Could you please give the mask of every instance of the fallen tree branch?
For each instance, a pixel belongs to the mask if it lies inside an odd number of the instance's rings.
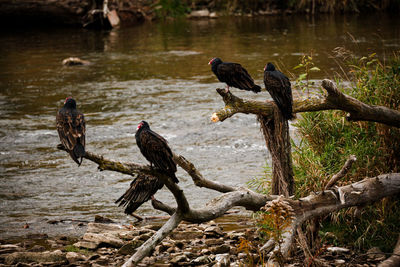
[[[105,170],[114,171],[134,176],[139,173],[149,174],[155,176],[165,175],[156,169],[146,165],[142,165],[134,163],[128,162],[120,162],[105,158],[102,156],[86,150],[84,158],[98,164],[98,169],[102,171]],[[181,155],[173,154],[173,158],[175,162],[191,176],[194,182],[198,186],[207,188],[221,192],[228,192],[236,190],[235,188],[230,186],[224,185],[214,181],[209,180],[203,177],[201,173],[195,168],[194,164],[189,161]],[[60,144],[56,147],[61,150],[66,151],[62,144]]]
[[[138,263],[145,257],[149,255],[154,249],[157,244],[161,242],[164,238],[176,228],[182,220],[182,217],[180,213],[174,213],[166,223],[150,238],[143,244],[139,247],[135,254],[130,257],[123,265],[123,267],[127,267],[134,266]]]
[[[339,91],[336,86],[332,81],[326,79],[322,81],[322,87],[327,91],[328,95],[320,98],[314,97],[307,99],[293,99],[293,113],[307,112],[338,109],[348,112],[347,119],[350,121],[373,121],[396,127],[400,127],[400,112],[386,107],[370,105],[364,103]],[[240,98],[234,95],[230,92],[227,93],[224,89],[217,89],[217,91],[222,97],[225,103],[225,107],[212,114],[211,120],[214,122],[223,121],[237,113],[254,114],[272,117],[273,112],[272,101],[265,101],[265,102]]]
[[[150,167],[134,163],[125,163],[107,159],[102,156],[86,151],[85,158],[98,164],[100,170],[109,170],[132,175],[143,172],[144,173],[153,175],[161,179],[168,188],[173,194],[177,203],[177,208],[173,208],[156,200],[152,201],[153,206],[172,215],[166,224],[155,233],[153,237],[146,241],[128,261],[123,266],[133,266],[142,260],[145,256],[149,255],[156,245],[172,231],[177,227],[182,220],[195,223],[199,223],[209,221],[222,216],[227,211],[235,206],[242,206],[250,210],[257,211],[268,202],[277,196],[268,196],[256,193],[245,188],[236,189],[232,187],[227,186],[205,179],[194,166],[194,165],[182,156],[174,155],[174,161],[184,169],[192,178],[194,182],[200,186],[226,193],[212,200],[203,209],[191,209],[188,203],[184,193],[168,176]],[[58,149],[65,150],[61,144]]]
[[[319,217],[344,208],[355,206],[364,205],[368,203],[377,201],[385,197],[400,194],[400,173],[392,173],[390,174],[385,174],[372,178],[367,178],[361,181],[335,189],[327,190],[321,193],[315,195],[313,194],[298,200],[285,199],[293,209],[295,218],[289,226],[285,230],[283,236],[283,242],[281,246],[281,253],[286,258],[293,243],[297,227],[300,227],[305,221],[315,217]]]
[[[199,171],[195,168],[194,164],[188,161],[187,159],[180,155],[174,154],[173,156],[173,160],[192,177],[192,179],[196,186],[201,187],[203,187],[214,190],[224,193],[233,191],[237,190],[235,188],[227,185],[220,184],[220,183],[205,179]]]

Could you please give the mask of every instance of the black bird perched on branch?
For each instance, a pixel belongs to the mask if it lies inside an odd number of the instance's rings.
[[[145,202],[149,200],[158,190],[162,188],[164,184],[161,180],[154,176],[144,174],[140,174],[131,182],[130,187],[115,203],[120,202],[118,206],[125,206],[125,214],[131,214]]]
[[[56,118],[56,122],[58,134],[61,142],[64,147],[70,155],[73,160],[80,166],[80,165],[85,154],[85,124],[84,115],[76,109],[76,101],[70,97],[65,100],[63,108],[58,111]]]
[[[278,69],[277,71],[272,63],[267,63],[264,69],[264,83],[266,88],[279,108],[283,116],[287,121],[294,118],[292,111],[293,101],[291,86],[289,79],[282,73]]]
[[[150,163],[163,172],[167,175],[172,178],[175,183],[179,182],[175,175],[176,170],[177,172],[176,164],[173,160],[173,155],[171,150],[166,140],[161,136],[156,133],[150,129],[149,124],[145,121],[143,121],[138,124],[136,135],[135,133],[136,142],[140,150],[143,155]]]
[[[230,86],[244,90],[251,91],[257,93],[261,91],[261,87],[254,84],[254,80],[252,78],[248,73],[247,70],[237,63],[224,62],[219,58],[214,58],[209,61],[209,66],[211,63],[211,69],[217,77],[219,81],[227,83],[227,87],[226,91],[228,92]]]

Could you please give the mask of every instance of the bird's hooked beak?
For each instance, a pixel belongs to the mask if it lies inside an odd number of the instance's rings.
[[[212,64],[212,63],[214,60],[214,58],[210,60],[208,64],[208,65]]]
[[[138,130],[142,127],[143,123],[142,122],[138,124],[137,129]]]

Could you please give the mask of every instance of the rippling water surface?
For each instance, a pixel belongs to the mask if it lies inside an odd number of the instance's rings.
[[[207,62],[216,55],[224,60],[243,63],[258,84],[262,85],[263,67],[267,61],[277,62],[285,70],[290,70],[299,63],[300,54],[313,50],[315,63],[322,71],[313,75],[314,79],[329,78],[340,71],[335,61],[329,56],[335,47],[343,46],[359,55],[377,52],[381,57],[400,48],[400,27],[398,19],[382,16],[354,17],[323,17],[312,20],[302,17],[243,18],[196,21],[181,20],[146,24],[136,27],[106,31],[90,31],[79,29],[13,29],[1,34],[0,43],[0,237],[18,236],[30,232],[62,233],[75,231],[77,226],[73,224],[49,227],[48,220],[91,220],[97,214],[125,223],[132,221],[113,202],[128,188],[131,176],[107,171],[99,172],[95,164],[85,159],[79,169],[66,153],[57,150],[58,136],[55,127],[55,115],[67,96],[73,96],[77,101],[79,109],[85,114],[87,123],[87,149],[113,159],[147,164],[136,146],[134,136],[137,123],[146,119],[153,129],[167,139],[174,152],[181,154],[193,162],[206,178],[235,186],[243,185],[251,178],[262,175],[264,164],[269,157],[256,121],[255,116],[241,114],[216,125],[210,122],[211,113],[224,105],[214,89],[222,86],[211,72]],[[191,204],[195,207],[200,207],[217,194],[209,190],[196,188],[186,174],[179,169],[178,176]],[[61,64],[63,58],[77,56],[93,63],[87,66],[66,67]],[[257,95],[232,89],[237,95],[262,100],[270,97],[265,91]],[[163,188],[155,197],[173,205],[173,200],[169,192]],[[147,203],[137,212],[142,215],[160,215]],[[25,223],[30,225],[30,229],[22,229]]]

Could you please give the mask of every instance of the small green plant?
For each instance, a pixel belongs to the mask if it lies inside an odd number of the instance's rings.
[[[314,82],[310,82],[309,79],[311,71],[312,72],[317,72],[321,70],[314,64],[313,59],[312,53],[311,51],[310,55],[306,55],[306,54],[302,56],[299,64],[292,69],[296,70],[300,70],[302,71],[297,78],[295,87],[302,90],[304,92],[306,89],[309,96],[309,91],[312,85],[314,85]]]
[[[189,8],[184,1],[176,0],[159,0],[158,4],[156,4],[155,9],[155,10],[157,17],[161,18],[172,17],[181,17],[185,15],[185,13],[189,12],[190,10]]]
[[[267,203],[261,210],[257,215],[257,226],[259,227],[258,231],[259,231],[263,239],[273,239],[275,242],[277,248],[274,253],[274,256],[277,262],[283,267],[283,259],[281,251],[281,245],[283,241],[283,236],[285,232],[287,227],[292,223],[294,213],[292,207],[285,201],[284,201],[282,195],[276,199]]]
[[[272,168],[266,162],[266,166],[264,168],[264,175],[257,177],[254,178],[247,182],[247,184],[249,188],[259,193],[265,194],[269,194],[270,193],[270,189],[272,173]]]
[[[85,255],[89,255],[90,254],[89,250],[85,249],[81,249],[73,245],[69,245],[65,246],[63,250],[66,252],[77,252]]]

